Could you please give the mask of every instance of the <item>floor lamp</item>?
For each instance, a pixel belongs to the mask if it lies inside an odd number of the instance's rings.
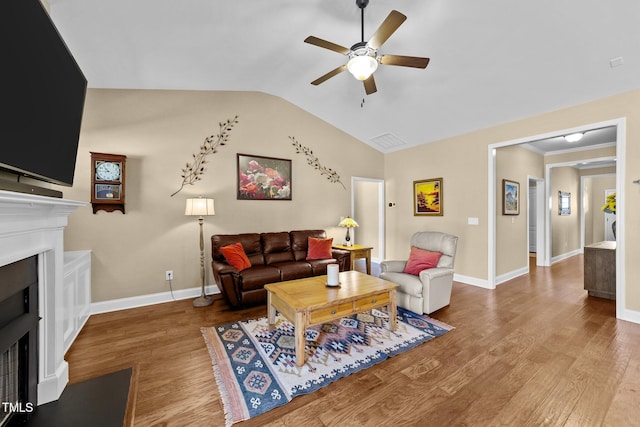
[[[193,300],[193,307],[204,307],[213,304],[213,298],[205,294],[205,274],[204,251],[204,241],[203,228],[204,216],[210,216],[215,215],[214,203],[214,199],[200,198],[191,198],[186,200],[185,216],[198,216],[198,219],[200,231],[200,266],[201,288],[201,296]]]

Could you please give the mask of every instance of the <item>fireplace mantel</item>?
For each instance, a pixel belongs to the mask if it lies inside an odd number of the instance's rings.
[[[63,233],[70,214],[80,207],[87,206],[85,202],[4,191],[0,191],[0,266],[8,264],[34,255],[38,256],[38,272],[39,314],[42,319],[39,326],[39,361],[38,404],[44,404],[58,399],[68,381],[68,366],[64,358],[64,332],[62,302],[64,297],[63,292],[64,256]]]

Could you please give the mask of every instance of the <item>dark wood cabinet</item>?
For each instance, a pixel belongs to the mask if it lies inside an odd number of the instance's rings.
[[[584,289],[588,291],[589,296],[616,300],[616,242],[612,241],[604,241],[584,247]]]

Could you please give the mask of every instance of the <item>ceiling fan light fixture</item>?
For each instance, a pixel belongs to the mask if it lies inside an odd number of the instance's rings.
[[[566,141],[572,143],[581,140],[584,135],[584,133],[582,132],[579,132],[575,133],[567,135],[564,137]]]
[[[375,57],[367,55],[353,55],[347,64],[347,68],[350,73],[358,80],[363,81],[368,79],[376,70],[378,66],[378,62]]]

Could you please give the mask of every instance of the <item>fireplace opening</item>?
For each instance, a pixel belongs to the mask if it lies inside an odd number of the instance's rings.
[[[37,404],[38,360],[38,277],[37,255],[26,259],[0,267],[0,427],[22,424],[35,409]]]

